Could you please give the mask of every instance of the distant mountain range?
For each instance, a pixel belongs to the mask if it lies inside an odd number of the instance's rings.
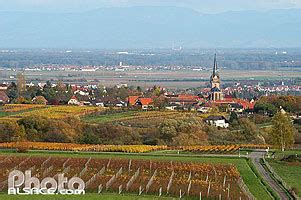
[[[80,13],[45,13],[23,12],[0,12],[0,48],[97,48],[101,49],[105,48],[109,49],[130,48],[170,48],[174,47],[193,48],[229,48],[236,47],[240,48],[257,47],[301,47],[301,10],[296,9],[280,10],[273,10],[265,12],[251,11],[246,11],[228,12],[217,14],[203,14],[188,8],[170,7],[130,7],[126,8],[106,8]]]

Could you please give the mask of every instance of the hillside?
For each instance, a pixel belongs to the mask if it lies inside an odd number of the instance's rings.
[[[82,13],[48,13],[26,12],[0,12],[0,25],[1,29],[0,36],[0,40],[1,48],[12,48],[16,47],[27,48],[41,48],[45,47],[52,48],[163,48],[175,46],[181,46],[189,48],[196,47],[210,48],[227,47],[294,47],[301,46],[301,41],[298,37],[301,33],[301,10],[294,9],[284,10],[273,10],[265,12],[251,11],[246,11],[228,12],[217,14],[203,14],[187,8],[171,7],[129,7],[127,8],[104,8]]]

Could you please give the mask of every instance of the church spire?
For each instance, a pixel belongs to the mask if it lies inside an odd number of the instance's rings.
[[[220,77],[217,70],[218,65],[217,64],[217,55],[215,52],[214,59],[214,63],[213,70],[212,74],[210,78],[211,88],[210,100],[216,101],[217,100],[221,100],[223,99],[223,95],[221,90],[220,87]]]
[[[216,58],[217,56],[215,52],[214,60],[213,73],[213,78],[217,73],[217,59]]]

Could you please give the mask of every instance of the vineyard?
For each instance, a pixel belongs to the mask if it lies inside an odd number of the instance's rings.
[[[47,107],[45,105],[31,104],[5,104],[2,108],[3,111],[6,112],[12,113],[15,112],[26,111],[37,108],[43,108]]]
[[[236,168],[232,165],[226,165],[198,163],[187,163],[162,161],[115,159],[77,158],[51,157],[7,156],[0,156],[0,188],[3,192],[7,187],[7,178],[8,174],[11,170],[16,169],[23,171],[31,169],[32,175],[41,179],[47,177],[52,177],[57,178],[59,173],[64,173],[64,176],[69,178],[77,176],[83,179],[86,184],[86,192],[91,193],[100,193],[107,192],[120,194],[127,193],[131,193],[139,195],[147,194],[159,196],[168,196],[184,198],[200,198],[200,194],[203,199],[248,199],[247,193],[244,189],[244,185]]]
[[[93,114],[84,118],[84,120],[90,122],[94,123],[111,122],[122,122],[126,124],[131,124],[137,126],[140,124],[148,123],[148,125],[150,124],[157,123],[165,119],[184,116],[188,114],[191,115],[191,113],[187,113],[185,114],[180,112],[174,111],[164,111],[166,112],[158,111],[130,111],[126,112],[123,112],[111,113],[96,115],[98,114]]]
[[[167,146],[161,146],[139,145],[90,145],[86,144],[64,143],[54,143],[32,142],[20,142],[16,143],[12,142],[13,143],[0,143],[0,148],[11,149],[23,149],[42,150],[46,150],[67,151],[83,151],[104,152],[116,152],[137,153],[141,153],[159,150],[162,150],[167,149]]]
[[[223,153],[221,154],[230,153],[237,153],[239,149],[246,149],[250,148],[254,149],[258,148],[265,149],[271,146],[267,145],[246,144],[234,145],[223,145],[201,146],[186,146],[172,147],[162,146],[140,145],[92,145],[86,144],[64,143],[55,143],[33,142],[11,142],[9,143],[0,143],[0,148],[9,149],[19,149],[40,150],[44,150],[67,151],[76,151],[99,152],[115,152],[138,153],[142,153],[154,151],[165,150],[174,150],[191,152],[202,153]]]
[[[46,106],[42,105],[26,104],[9,104],[2,107],[1,112],[3,112],[9,114],[4,117],[0,118],[0,120],[16,120],[20,119],[24,117],[33,116],[45,116],[52,119],[60,119],[69,117],[74,116],[82,116],[96,112],[97,112],[106,108],[93,107],[85,106]]]
[[[262,144],[234,144],[232,145],[217,145],[199,146],[181,146],[176,148],[177,150],[181,150],[190,152],[209,153],[233,153],[237,152],[241,149],[268,149],[266,148],[271,147],[270,145]]]
[[[76,115],[76,116],[80,116],[94,112],[98,111],[100,108],[84,106],[52,106],[54,107],[49,107],[44,109],[32,111],[32,112],[23,113],[20,117],[25,117],[34,115],[47,116],[50,118],[55,119],[65,118],[68,117]]]

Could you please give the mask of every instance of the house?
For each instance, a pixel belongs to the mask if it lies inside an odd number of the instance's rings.
[[[81,105],[81,104],[78,100],[76,96],[72,96],[70,100],[68,101],[68,105]]]
[[[81,103],[78,105],[92,105],[90,97],[86,95],[82,95],[78,94],[76,96],[77,100]]]
[[[178,95],[166,95],[166,97],[169,103],[171,104],[175,104],[187,107],[187,105],[189,106],[193,106],[195,104],[199,102],[200,98],[198,96],[186,94],[180,94]]]
[[[104,104],[102,103],[96,103],[95,105],[99,107],[104,107]]]
[[[141,97],[139,96],[129,96],[127,100],[128,107],[129,106],[134,106],[139,98]]]
[[[6,93],[4,91],[0,91],[0,104],[1,104],[9,103],[9,99],[10,100]]]
[[[225,98],[221,100],[217,100],[213,102],[210,103],[215,106],[221,106],[225,105],[230,107],[230,110],[228,111],[232,111],[236,112],[241,113],[245,110],[253,110],[254,108],[255,103],[254,101],[250,101],[252,102],[243,99],[231,98]]]
[[[244,108],[241,104],[237,103],[233,103],[229,104],[229,109],[231,112],[242,113],[243,113],[244,109]]]
[[[0,84],[0,91],[3,90],[1,91],[6,91],[8,89],[8,85],[4,84]]]
[[[139,96],[129,96],[127,99],[127,105],[129,106],[133,106],[140,107],[144,110],[148,110],[147,109],[155,107],[153,105],[153,100],[152,98],[148,98]]]
[[[209,113],[210,112],[212,108],[208,106],[199,106],[201,107],[197,109],[198,112],[203,113]]]
[[[179,106],[179,105],[174,103],[170,103],[164,108],[167,110],[176,110]]]
[[[45,98],[44,96],[37,96],[33,98],[32,101],[34,104],[39,104],[46,105],[48,102]]]
[[[73,93],[76,95],[77,94],[83,96],[89,96],[89,92],[80,90],[77,90]]]
[[[224,116],[210,116],[205,119],[204,120],[206,123],[212,126],[214,126],[222,128],[227,128],[229,127],[229,123],[228,122],[225,118]]]
[[[115,98],[107,96],[103,97],[99,99],[95,100],[96,105],[98,106],[111,107],[124,107],[126,106],[126,102],[125,102],[121,100],[119,99],[121,98]]]
[[[125,83],[119,83],[121,84],[117,84],[116,86],[118,89],[123,88],[127,88],[129,86]]]
[[[135,104],[136,106],[140,106],[143,110],[146,110],[150,108],[153,108],[153,99],[151,98],[138,98]]]

